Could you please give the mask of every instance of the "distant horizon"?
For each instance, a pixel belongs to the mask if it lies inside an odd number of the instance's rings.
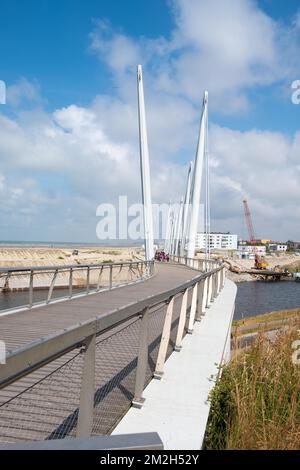
[[[0,245],[16,246],[19,245],[44,245],[49,246],[54,245],[61,246],[68,245],[72,246],[81,245],[79,246],[120,247],[141,246],[144,244],[144,240],[137,241],[123,240],[115,240],[94,242],[82,241],[72,241],[34,240],[0,240]],[[256,241],[263,240],[269,240],[274,243],[287,243],[288,241],[297,242],[298,240],[290,238],[285,239],[271,238],[265,238],[256,238]],[[251,242],[246,238],[240,237],[239,235],[231,232],[211,231],[210,234],[226,234],[237,235],[238,241]],[[161,243],[165,240],[154,240],[155,244]],[[196,233],[205,233],[200,231]]]
[[[30,241],[22,240],[0,240],[0,245],[44,245],[78,245],[85,246],[83,245],[90,246],[107,246],[111,247],[126,246],[138,246],[142,244],[142,242],[140,243],[132,241],[132,243],[128,243],[122,239],[120,242],[118,240],[113,242],[112,241],[104,242],[100,242],[68,241],[50,241],[28,240]]]

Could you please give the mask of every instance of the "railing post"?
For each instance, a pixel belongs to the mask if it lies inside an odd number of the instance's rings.
[[[214,300],[216,296],[216,275],[215,273],[211,275],[212,279],[212,289],[211,298],[211,302],[214,302]]]
[[[197,301],[197,290],[198,284],[196,283],[193,288],[192,294],[192,298],[191,305],[189,321],[188,328],[188,333],[191,334],[193,333],[195,317],[196,313]]]
[[[204,282],[199,280],[197,290],[198,294],[197,297],[197,301],[196,314],[195,321],[200,322],[202,317],[202,306],[204,291]]]
[[[4,292],[8,290],[9,290],[9,280],[10,274],[8,271],[5,278],[3,289],[2,287],[2,292]]]
[[[137,270],[139,277],[140,280],[142,277],[142,270],[140,262],[137,262]]]
[[[220,290],[222,290],[224,282],[224,269],[223,267],[220,271]]]
[[[29,288],[29,308],[31,308],[33,304],[33,278],[34,274],[33,270],[30,270]]]
[[[96,342],[96,336],[95,334],[86,339],[85,345],[84,360],[81,386],[80,397],[79,411],[76,436],[77,438],[84,437],[88,437],[91,435],[93,423],[94,402],[95,384],[95,364]]]
[[[206,277],[203,284],[203,293],[201,311],[202,309],[202,314],[205,314],[207,304],[208,286],[208,278]]]
[[[142,314],[139,337],[139,348],[137,365],[136,374],[135,391],[134,396],[132,403],[133,407],[141,408],[145,400],[142,395],[143,395],[148,361],[148,339],[149,317],[149,308],[146,308]]]
[[[214,274],[212,274],[212,289],[211,302],[214,302],[214,300],[216,296],[216,275]]]
[[[210,274],[208,278],[208,290],[206,306],[208,309],[211,303],[212,293],[212,275]]]
[[[86,286],[86,291],[87,295],[89,293],[90,281],[90,267],[87,267],[87,271]]]
[[[109,289],[112,289],[112,267],[113,269],[112,265],[110,265],[109,278]]]
[[[178,327],[175,345],[175,351],[180,351],[182,347],[181,345],[183,336],[186,319],[187,310],[187,306],[188,288],[183,293],[180,314]]]
[[[173,296],[168,304],[165,318],[163,330],[157,359],[156,368],[154,374],[154,378],[161,379],[163,374],[164,366],[165,361],[168,347],[170,336],[171,327],[174,301],[174,297]]]
[[[221,271],[220,269],[217,273],[217,293],[218,295],[221,289]]]
[[[100,286],[101,278],[103,270],[103,266],[101,266],[101,268],[99,272],[97,286],[96,290],[98,291],[100,290]]]
[[[213,297],[217,298],[218,294],[218,272],[216,272],[214,276],[215,276],[215,296]]]
[[[51,300],[54,287],[56,279],[58,273],[58,269],[56,269],[53,276],[51,283],[49,288],[48,295],[46,302],[47,305]]]
[[[224,287],[226,279],[226,269],[227,268],[223,267],[222,272],[222,288]]]
[[[70,300],[72,298],[72,294],[73,280],[73,268],[70,268],[69,281],[69,296]]]

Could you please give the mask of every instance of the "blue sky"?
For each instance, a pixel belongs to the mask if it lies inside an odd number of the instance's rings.
[[[74,103],[85,106],[89,104],[98,93],[115,93],[115,87],[111,80],[111,75],[105,63],[97,62],[90,49],[90,34],[99,18],[107,18],[115,28],[124,34],[137,39],[141,36],[152,38],[160,36],[169,37],[174,26],[174,19],[170,11],[171,2],[160,0],[145,1],[103,0],[24,0],[1,0],[1,11],[5,20],[1,26],[0,35],[0,57],[2,57],[2,79],[11,84],[23,77],[38,83],[45,100],[45,108],[51,110]],[[290,79],[282,80],[282,89],[277,86],[251,90],[251,99],[257,103],[251,113],[243,116],[220,118],[215,109],[216,121],[226,125],[234,125],[241,129],[257,126],[262,129],[281,130],[291,133],[298,129],[299,109],[291,108],[289,96]],[[279,0],[263,0],[258,3],[266,13],[284,24],[290,24],[298,9],[299,2],[295,0],[285,3]]]
[[[188,163],[194,156],[203,89],[209,89],[210,145],[212,156],[212,212],[214,230],[230,230],[246,236],[242,213],[242,197],[247,194],[252,209],[257,235],[277,239],[300,238],[299,181],[300,106],[291,104],[291,82],[300,78],[300,1],[250,0],[168,0],[137,1],[113,0],[0,0],[1,13],[0,46],[0,79],[5,81],[8,88],[7,105],[0,107],[0,191],[9,198],[9,204],[0,210],[0,239],[29,240],[95,241],[96,207],[102,202],[115,201],[119,194],[127,194],[131,201],[139,201],[137,132],[135,66],[143,63],[154,201],[180,200]]]
[[[4,60],[2,78],[8,82],[13,82],[24,76],[31,80],[37,80],[47,100],[49,109],[75,102],[84,105],[88,104],[98,92],[112,92],[109,71],[101,64],[96,62],[94,57],[89,51],[90,43],[89,36],[98,18],[108,18],[112,24],[127,34],[136,37],[143,35],[154,37],[161,34],[168,34],[173,22],[166,3],[161,0],[157,0],[141,2],[136,0],[125,1],[121,0],[106,1],[102,0],[24,0],[1,0],[1,15],[6,20],[1,24],[0,37],[0,55]]]

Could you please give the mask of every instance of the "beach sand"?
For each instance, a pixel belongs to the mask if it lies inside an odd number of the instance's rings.
[[[138,247],[71,247],[73,248],[43,247],[39,246],[33,247],[14,247],[8,246],[0,248],[0,268],[15,267],[22,267],[61,266],[72,265],[77,266],[91,264],[126,262],[133,260],[143,259],[143,250]],[[0,289],[26,289],[29,285],[29,272],[22,274],[11,274],[8,279],[6,273],[0,274]],[[53,271],[48,273],[34,274],[34,288],[47,288],[53,276]],[[73,285],[78,286],[84,285],[86,281],[86,270],[75,270],[73,274]],[[56,280],[55,285],[61,287],[68,286],[69,280],[69,271],[58,275]],[[90,280],[91,284],[96,283],[98,279],[98,274],[97,270],[92,270]],[[103,274],[103,281],[107,282],[108,278],[108,269]],[[78,251],[77,255],[74,250]]]

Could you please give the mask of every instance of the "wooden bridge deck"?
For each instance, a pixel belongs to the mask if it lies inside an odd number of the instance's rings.
[[[5,443],[32,440],[71,437],[75,435],[78,415],[79,397],[83,363],[83,356],[78,350],[74,350],[45,366],[6,387],[0,391],[0,442]],[[181,265],[171,264],[157,264],[155,276],[143,282],[87,296],[0,317],[0,339],[5,340],[9,348],[13,350],[43,336],[85,320],[90,319],[114,309],[175,287],[197,276],[200,273]],[[93,435],[109,434],[129,408],[133,397],[138,348],[140,319],[132,319],[120,327],[116,327],[98,338],[96,350],[95,402],[94,412]],[[156,361],[164,319],[165,307],[157,307],[151,314],[149,321],[149,355],[146,382],[151,381]],[[175,301],[168,356],[172,353],[176,336],[180,307],[180,298]],[[191,295],[188,296],[188,307],[191,302]]]
[[[36,340],[60,330],[90,319],[110,311],[124,306],[133,302],[141,300],[148,296],[157,294],[177,286],[194,277],[199,273],[192,269],[184,266],[173,263],[157,263],[155,275],[150,279],[131,285],[117,288],[107,291],[96,293],[90,293],[89,295],[71,299],[7,315],[0,316],[0,340],[5,341],[7,350],[9,351],[25,345],[27,343]]]

